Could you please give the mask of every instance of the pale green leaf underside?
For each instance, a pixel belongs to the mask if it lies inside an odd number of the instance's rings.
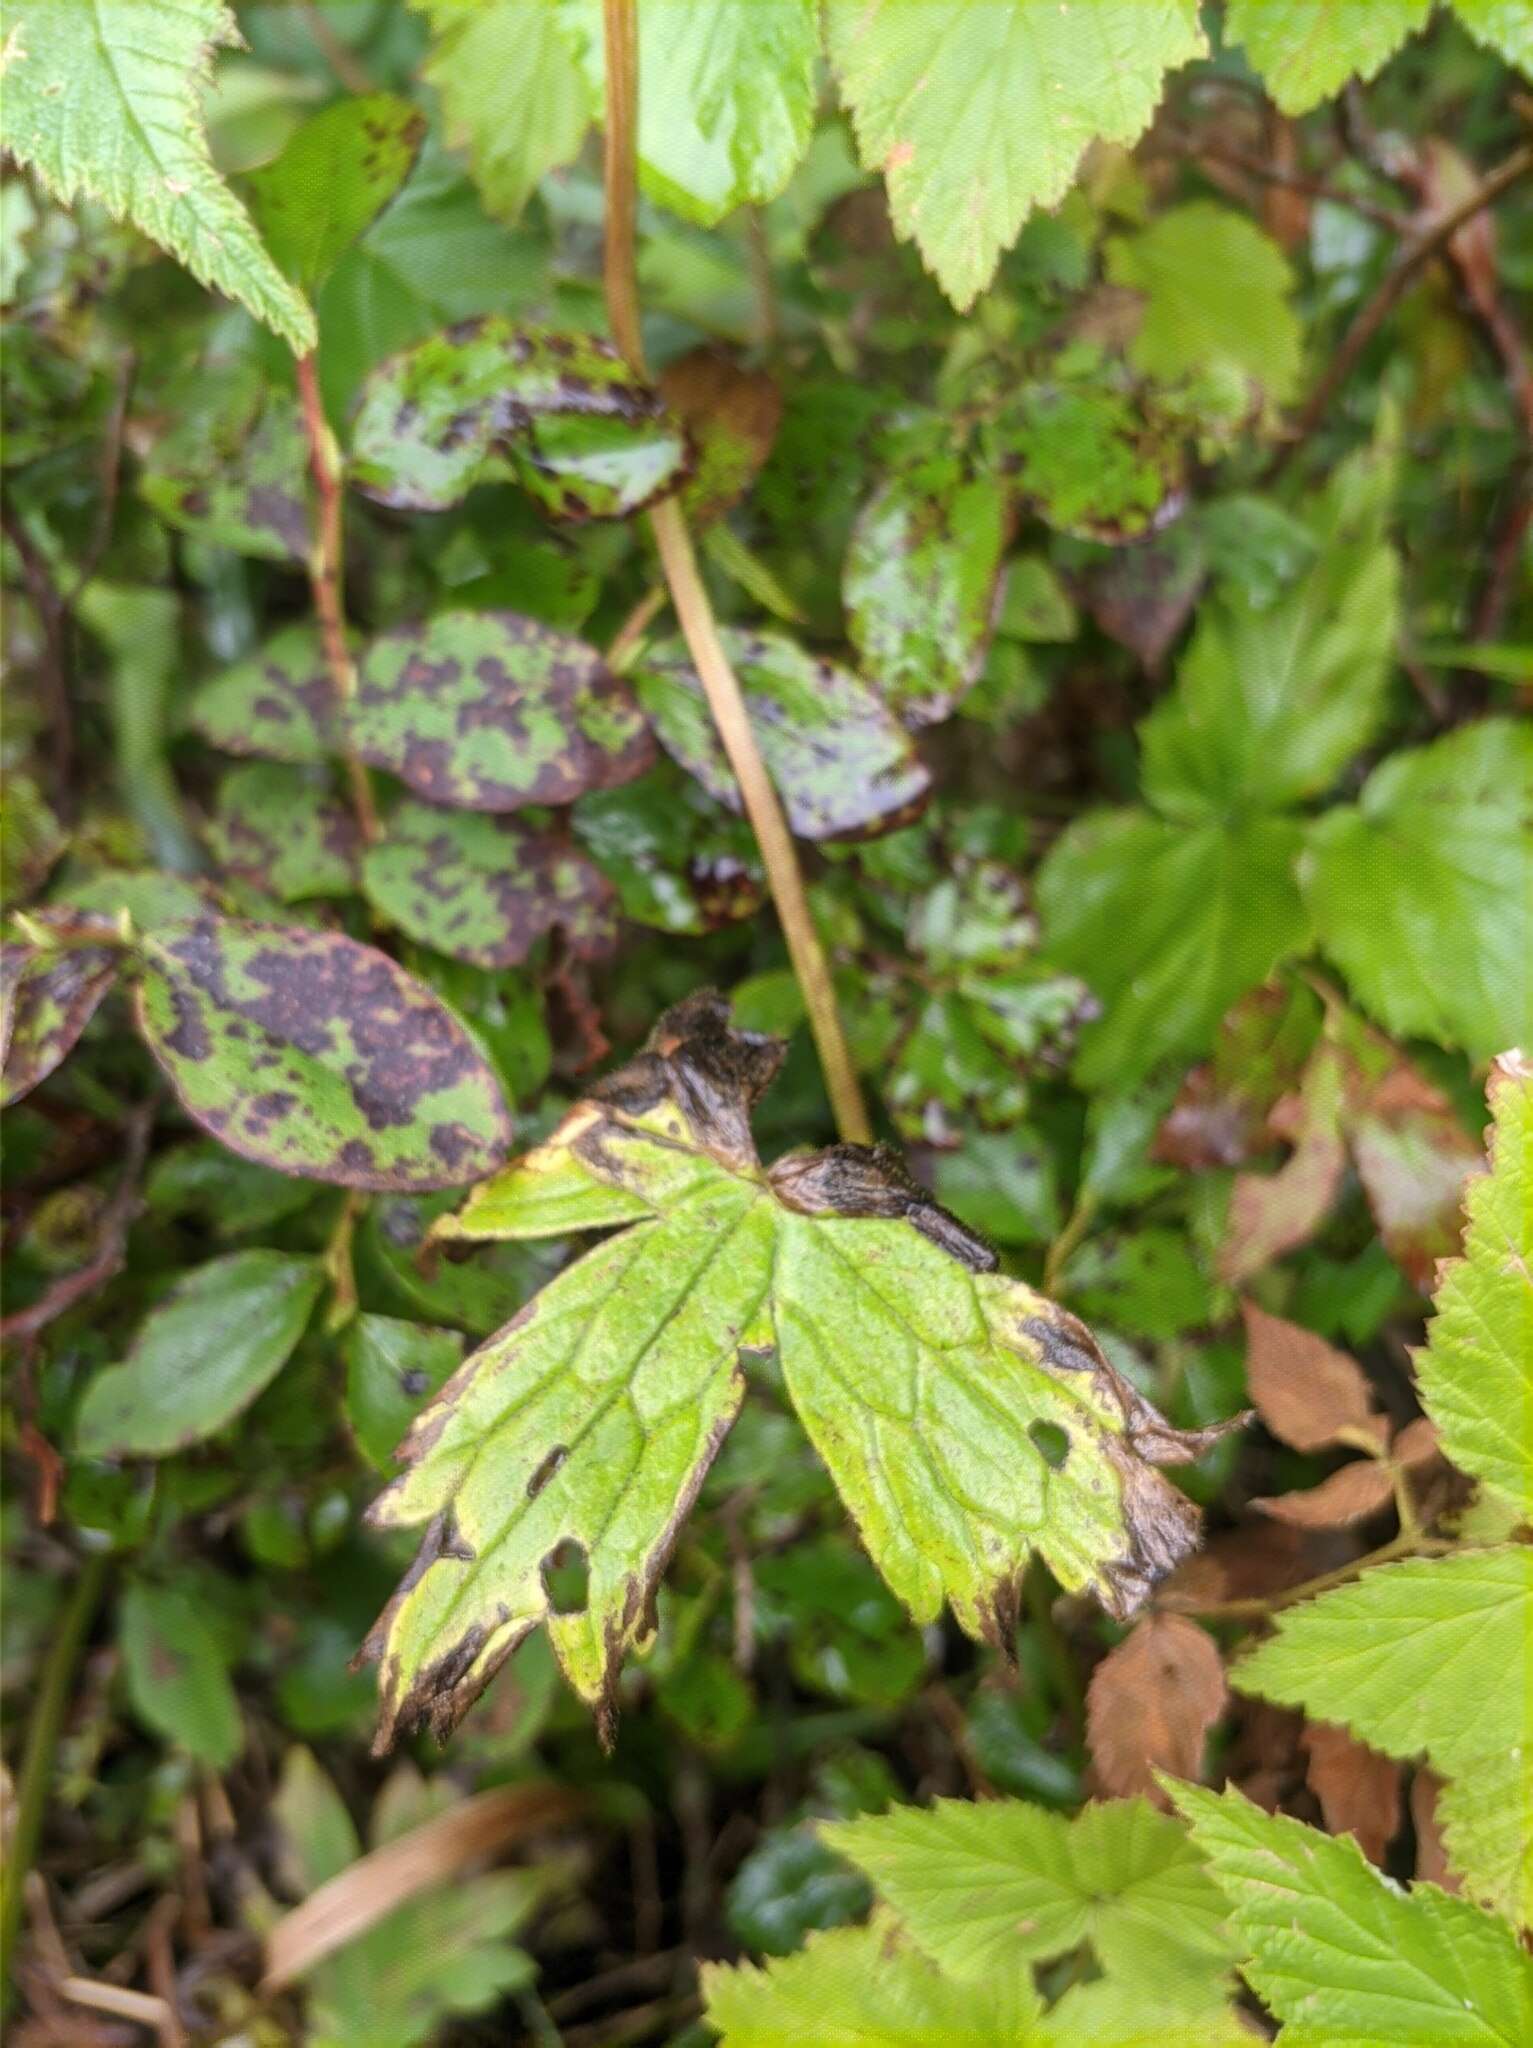
[[[480,1190],[449,1235],[518,1237],[639,1220],[564,1271],[442,1390],[401,1447],[409,1468],[375,1505],[375,1520],[390,1526],[430,1523],[422,1558],[370,1639],[383,1664],[383,1741],[400,1721],[450,1728],[517,1640],[545,1620],[567,1676],[609,1722],[618,1663],[649,1631],[654,1591],[685,1514],[741,1401],[741,1350],[776,1348],[791,1396],[880,1570],[918,1621],[934,1621],[946,1601],[972,1636],[1009,1640],[1020,1576],[1035,1549],[1067,1589],[1089,1591],[1124,1616],[1194,1540],[1196,1513],[1150,1466],[1195,1457],[1204,1443],[1172,1433],[1103,1362],[1083,1328],[1022,1285],[965,1262],[978,1247],[878,1154],[850,1147],[761,1169],[748,1140],[747,1109],[781,1051],[776,1041],[716,1037],[689,1066],[687,1022],[718,999],[699,997],[683,1017],[680,1058],[663,1022],[649,1051],[574,1110],[550,1141]],[[584,1601],[575,1612],[555,1613],[543,1566],[570,1560],[577,1545],[589,1569]]]
[[[1528,0],[1454,0],[1454,10],[1474,37],[1526,73],[1533,73],[1533,4]]]
[[[1170,1789],[1218,1883],[1231,1901],[1234,1925],[1249,1954],[1242,1971],[1265,2004],[1306,2043],[1369,2042],[1411,2048],[1521,2048],[1533,2029],[1533,1961],[1520,1950],[1509,1927],[1431,1885],[1417,1885],[1408,1895],[1373,1868],[1351,1837],[1332,1838],[1285,1816],[1269,1816],[1241,1795],[1179,1784]]]
[[[1533,1549],[1509,1546],[1390,1563],[1278,1616],[1275,1634],[1231,1669],[1234,1686],[1346,1726],[1371,1747],[1403,1759],[1424,1758],[1446,1779],[1442,1815],[1451,1859],[1475,1895],[1526,1917],[1533,1850]]]
[[[831,58],[866,167],[885,171],[896,232],[916,241],[926,265],[961,311],[991,282],[999,257],[1035,207],[1053,205],[1067,189],[1088,144],[1099,138],[1128,145],[1137,139],[1153,116],[1166,72],[1205,50],[1194,0],[1093,0],[1091,5],[1060,6],[1059,0],[829,0],[827,20]]]
[[[1420,1392],[1449,1460],[1517,1504],[1525,1518],[1533,1521],[1533,1066],[1508,1061],[1492,1082],[1492,1172],[1471,1181],[1466,1192],[1467,1228],[1463,1257],[1448,1266],[1436,1295],[1425,1347],[1414,1356]]]
[[[1351,77],[1371,78],[1411,35],[1425,26],[1433,0],[1229,0],[1226,17],[1228,39],[1241,45],[1279,107],[1290,115],[1304,113],[1338,91]]]
[[[4,12],[5,145],[66,203],[82,195],[97,199],[115,218],[126,218],[184,263],[200,280],[237,300],[301,354],[316,346],[314,315],[300,293],[284,278],[260,242],[249,216],[215,171],[207,144],[200,105],[214,47],[239,41],[232,16],[222,0],[13,0]]]
[[[1221,1930],[1228,1908],[1178,1823],[1137,1799],[1089,1804],[1074,1821],[1024,1801],[939,1801],[930,1809],[905,1808],[822,1828],[826,1840],[866,1874],[920,1948],[944,1971],[960,1979],[979,1979],[1022,1958],[1036,1962],[1063,1954],[1089,1939],[1100,1967],[1146,1997],[1162,1999],[1186,2012],[1217,2010],[1225,2003],[1233,1946]]]

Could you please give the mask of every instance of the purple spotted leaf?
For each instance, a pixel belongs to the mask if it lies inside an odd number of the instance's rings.
[[[145,459],[139,487],[144,498],[163,519],[202,542],[252,556],[279,561],[304,561],[312,540],[307,443],[296,398],[270,385],[252,363],[230,368],[206,365],[164,395],[164,425],[158,425]]]
[[[865,673],[893,711],[913,727],[944,719],[980,674],[995,617],[1009,521],[1006,488],[957,447],[948,421],[940,420],[910,430],[901,438],[894,466],[857,517],[842,573],[849,634]]]
[[[406,800],[390,816],[383,839],[366,852],[362,886],[373,905],[409,937],[469,964],[500,970],[521,963],[539,940],[557,928],[570,952],[588,960],[609,953],[617,937],[616,896],[611,884],[582,849],[558,828],[538,828],[515,818],[441,809]]]
[[[712,523],[747,493],[769,455],[782,415],[782,396],[774,380],[765,371],[746,369],[721,349],[705,346],[694,349],[667,366],[660,379],[661,394],[689,431],[696,451],[696,467],[682,494],[686,510],[696,528]]]
[[[653,742],[629,688],[588,644],[516,613],[453,611],[385,633],[371,643],[363,658],[352,722],[354,746],[364,762],[389,770],[431,802],[484,811],[510,811],[529,804],[564,804],[589,790],[611,787],[642,773],[654,756]]]
[[[336,933],[209,918],[148,933],[139,942],[140,979],[135,1001],[140,1028],[189,1116],[236,1153],[291,1174],[363,1189],[418,1190],[459,1185],[484,1177],[509,1147],[512,1124],[498,1085],[466,1029],[437,998],[381,952]]]
[[[931,781],[906,732],[870,687],[850,671],[811,654],[783,635],[726,629],[722,638],[742,685],[755,733],[794,830],[799,837],[815,840],[872,836],[908,822],[924,807]],[[676,639],[648,652],[633,674],[639,698],[666,750],[716,798],[738,812],[743,806],[685,645]]]
[[[338,733],[333,714],[333,687],[326,668],[317,631],[308,625],[284,628],[254,653],[224,671],[196,692],[189,720],[200,737],[226,753],[300,765],[320,764],[338,750]]]
[[[55,951],[23,944],[0,945],[0,1106],[7,1106],[25,1096],[60,1065],[79,1039],[116,978],[120,958],[113,947],[80,946]],[[44,921],[49,913],[37,913],[33,922]],[[71,924],[83,921],[70,914]]]
[[[227,873],[285,903],[349,892],[355,885],[359,837],[353,816],[330,788],[323,772],[264,761],[239,767],[223,779],[206,833],[213,854]]]
[[[405,510],[445,510],[478,484],[510,481],[529,492],[548,516],[565,521],[628,517],[678,485],[689,472],[691,457],[685,433],[654,389],[636,378],[613,345],[597,337],[518,326],[499,314],[465,320],[384,362],[365,380],[354,423],[349,476],[354,486],[381,504]]]

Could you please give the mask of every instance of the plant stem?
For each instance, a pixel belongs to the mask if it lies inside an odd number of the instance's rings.
[[[330,674],[352,807],[362,836],[369,845],[379,838],[380,829],[367,769],[353,751],[346,723],[357,688],[356,670],[348,642],[343,595],[343,510],[342,487],[335,443],[323,411],[314,353],[297,359],[297,379],[319,508],[318,529],[306,563],[326,662]]]
[[[1083,1187],[1078,1194],[1071,1212],[1060,1232],[1047,1248],[1041,1290],[1051,1298],[1055,1296],[1065,1267],[1087,1233],[1096,1213],[1097,1201],[1093,1191]]]
[[[13,1829],[0,1879],[0,1990],[9,1990],[15,1945],[20,1929],[26,1879],[34,1861],[53,1776],[54,1757],[67,1709],[76,1664],[101,1596],[109,1562],[106,1552],[86,1556],[50,1642],[27,1730],[24,1754],[16,1787]]]
[[[873,1135],[840,1019],[826,957],[813,924],[798,859],[779,800],[752,733],[741,688],[725,652],[680,504],[672,497],[652,509],[650,523],[675,610],[759,846],[795,976],[799,982],[839,1135],[845,1141],[869,1144]],[[611,328],[619,348],[638,374],[644,371],[634,255],[638,62],[635,0],[604,0],[606,87],[604,285]]]

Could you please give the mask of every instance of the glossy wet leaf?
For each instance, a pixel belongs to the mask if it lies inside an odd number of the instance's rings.
[[[7,10],[6,147],[66,203],[79,198],[98,199],[115,219],[127,218],[186,265],[202,282],[232,296],[301,353],[315,346],[314,315],[269,257],[246,212],[217,174],[209,151],[202,107],[216,48],[239,45],[234,13],[219,0],[19,0]]]
[[[381,953],[340,934],[211,918],[145,935],[137,1007],[140,1027],[187,1114],[236,1152],[286,1172],[358,1188],[418,1189],[460,1185],[491,1170],[510,1144],[510,1120],[498,1085],[464,1028],[435,996]]]
[[[580,70],[570,38],[563,32],[552,0],[528,7],[525,0],[417,0],[429,22],[434,40],[422,74],[440,95],[449,144],[467,150],[472,173],[490,213],[514,223],[543,176],[569,162],[578,152],[595,110],[595,99]]]
[[[765,899],[765,877],[753,836],[745,822],[726,812],[669,760],[663,758],[653,771],[619,789],[592,793],[576,802],[572,815],[576,833],[616,888],[625,918],[665,931],[693,936],[754,915]]]
[[[811,654],[783,635],[724,629],[722,640],[740,681],[758,744],[785,806],[792,831],[807,839],[865,836],[908,821],[924,804],[931,780],[908,737],[869,686],[844,667]],[[634,671],[634,687],[663,745],[718,800],[739,811],[740,795],[684,643],[673,639],[649,651]]]
[[[361,841],[352,815],[321,773],[263,761],[240,768],[223,778],[208,826],[208,844],[222,869],[286,904],[314,897],[347,894],[354,886]]]
[[[953,431],[944,423],[928,433],[911,434],[907,451],[864,507],[853,530],[842,576],[848,633],[866,675],[895,714],[913,726],[944,719],[980,673],[993,621],[1008,523],[1004,485],[953,446]]]
[[[194,1270],[144,1319],[124,1364],[107,1369],[90,1384],[76,1424],[76,1449],[84,1456],[162,1457],[208,1438],[246,1409],[279,1372],[302,1335],[326,1281],[320,1261],[267,1249],[236,1252]]]
[[[660,390],[667,404],[689,432],[696,454],[696,468],[683,489],[682,501],[695,528],[715,521],[748,492],[771,450],[781,418],[782,400],[777,384],[766,371],[744,368],[722,350],[701,346],[669,364],[660,377]]]
[[[510,480],[529,492],[550,517],[572,521],[627,517],[682,482],[691,462],[685,436],[655,391],[637,379],[614,347],[597,336],[518,326],[498,314],[461,322],[381,364],[365,381],[353,425],[349,477],[354,486],[383,505],[410,510],[444,510],[455,504],[476,484]]]
[[[915,239],[925,262],[959,310],[966,310],[992,279],[1001,251],[1012,243],[1033,207],[1051,207],[1062,197],[1091,141],[1134,143],[1153,116],[1167,71],[1204,51],[1196,6],[1181,0],[1095,0],[1091,6],[1061,7],[1056,0],[831,0],[826,16],[831,59],[866,168],[884,171],[896,234]]]
[[[137,1716],[164,1739],[216,1771],[229,1768],[245,1745],[239,1702],[229,1674],[227,1657],[201,1600],[185,1587],[136,1579],[124,1590],[118,1614],[118,1639],[129,1700]]]
[[[520,964],[542,938],[557,930],[575,958],[595,958],[611,951],[617,936],[615,891],[586,853],[556,826],[536,827],[508,817],[442,810],[407,800],[390,814],[383,839],[368,850],[363,863],[363,888],[370,901],[404,933],[453,957],[491,969]]]
[[[395,1450],[424,1402],[436,1394],[462,1360],[462,1336],[453,1331],[374,1313],[363,1313],[350,1324],[345,1335],[347,1419],[360,1450],[371,1465],[383,1473],[392,1470]]]
[[[337,751],[337,729],[333,713],[334,691],[315,628],[305,625],[284,627],[255,651],[199,688],[191,704],[190,721],[198,735],[222,751],[297,765],[317,765]]]
[[[1371,773],[1355,805],[1336,806],[1311,826],[1304,872],[1305,895],[1322,947],[1344,972],[1359,1002],[1395,1034],[1433,1037],[1483,1059],[1524,1039],[1530,1018],[1525,912],[1533,879],[1533,736],[1525,722],[1493,717],[1462,727],[1427,745],[1394,754]]]
[[[340,258],[390,202],[413,169],[427,123],[421,111],[394,94],[379,92],[339,101],[302,125],[278,158],[252,174],[248,188],[255,220],[273,260],[312,298]]]
[[[372,1510],[383,1527],[427,1524],[421,1556],[368,1640],[383,1668],[380,1742],[415,1724],[450,1729],[519,1640],[545,1622],[565,1671],[611,1733],[617,1674],[626,1651],[651,1633],[657,1584],[684,1517],[743,1398],[742,1352],[775,1348],[794,1404],[886,1581],[918,1622],[934,1622],[947,1601],[969,1634],[1008,1643],[1025,1562],[1036,1548],[1064,1587],[1092,1591],[1114,1615],[1128,1615],[1195,1540],[1196,1512],[1152,1467],[1195,1457],[1209,1438],[1173,1432],[1102,1359],[1085,1328],[995,1269],[994,1255],[914,1187],[889,1151],[842,1146],[760,1167],[749,1130],[750,1111],[782,1062],[782,1041],[730,1031],[721,999],[704,994],[667,1013],[640,1058],[595,1088],[546,1143],[480,1191],[450,1235],[541,1236],[632,1222],[553,1280],[417,1420],[404,1451],[409,1467]],[[585,1587],[561,1612],[549,1574],[577,1562]],[[1035,1433],[1045,1425],[1063,1435],[1064,1456],[1046,1456]]]
[[[143,497],[160,516],[195,539],[245,555],[276,561],[304,562],[311,544],[308,450],[296,399],[243,365],[205,365],[171,391],[173,410],[169,423],[157,433],[143,463],[138,486]]]
[[[51,951],[18,944],[0,946],[0,1103],[7,1106],[21,1099],[53,1072],[70,1053],[116,980],[120,956],[115,949],[90,946]]]
[[[432,803],[499,813],[532,804],[565,804],[589,790],[613,787],[641,773],[653,757],[653,743],[630,690],[588,644],[513,612],[448,611],[420,625],[399,626],[373,640],[363,656],[350,726],[355,749],[365,762],[387,769]]]
[[[688,220],[711,226],[743,202],[765,203],[782,192],[809,143],[815,113],[819,26],[815,0],[713,0],[705,10],[686,5],[655,5],[638,11],[638,66],[644,85],[640,96],[637,144],[641,190]],[[605,88],[600,0],[559,0],[562,22],[572,37],[598,102]]]

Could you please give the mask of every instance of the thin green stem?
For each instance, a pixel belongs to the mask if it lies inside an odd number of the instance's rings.
[[[20,1931],[27,1876],[33,1866],[52,1782],[57,1745],[68,1708],[76,1665],[98,1605],[109,1567],[107,1553],[92,1553],[82,1561],[76,1581],[48,1647],[26,1735],[24,1752],[16,1787],[13,1828],[0,1878],[0,1987],[9,1997],[15,1946]]]

